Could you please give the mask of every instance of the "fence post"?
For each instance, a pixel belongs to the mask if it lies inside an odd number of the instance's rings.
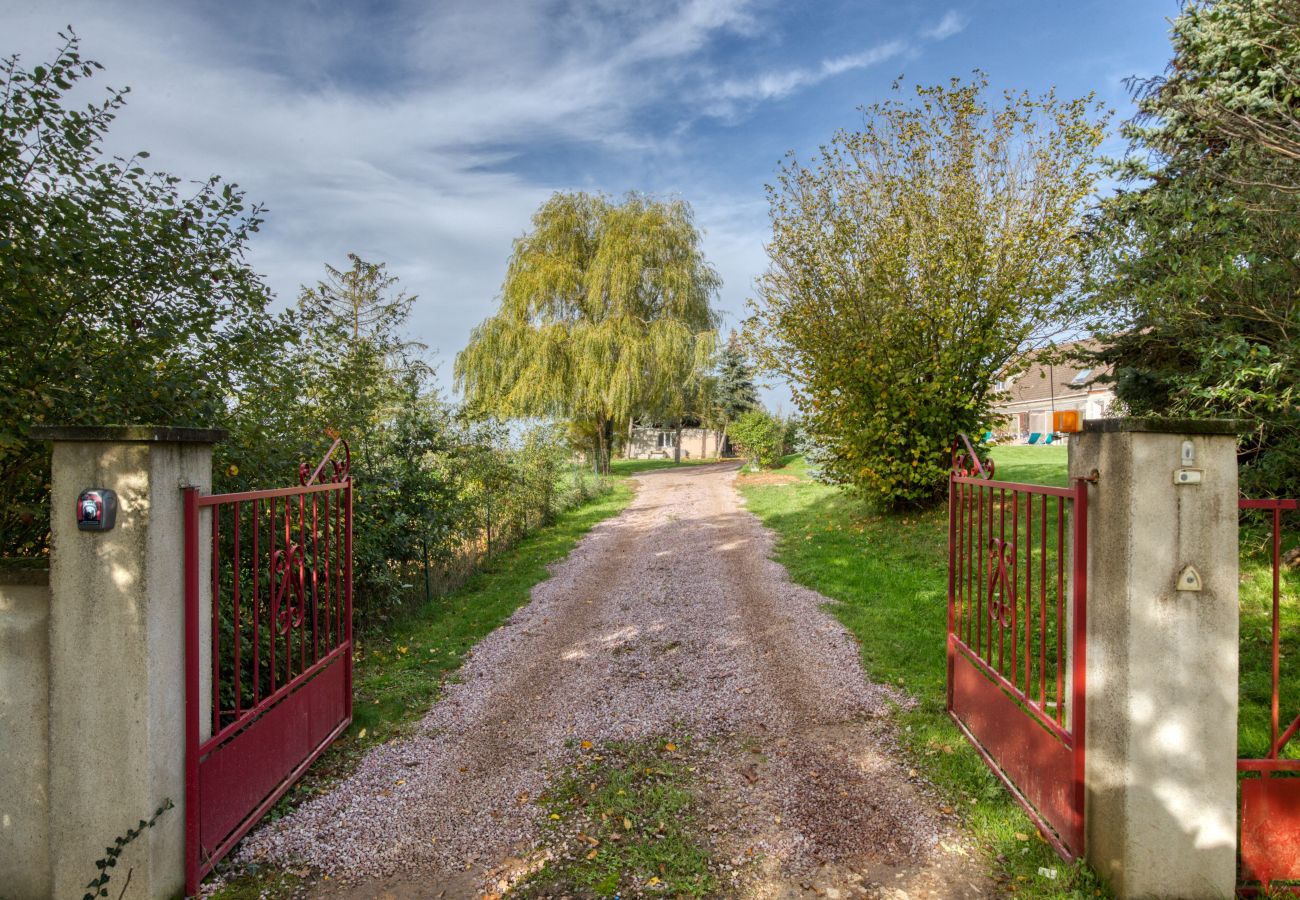
[[[1158,896],[1189,898],[1231,897],[1236,883],[1236,785],[1238,682],[1238,496],[1235,430],[1232,422],[1131,419],[1090,420],[1069,442],[1070,477],[1100,475],[1090,491],[1086,649],[1086,857],[1120,898]]]
[[[182,486],[193,485],[210,491],[212,447],[225,433],[214,430],[136,426],[42,428],[32,435],[52,442],[49,692],[50,865],[53,897],[82,897],[105,850],[168,800],[174,805],[127,847],[113,869],[109,892],[115,897],[131,875],[130,897],[173,898],[184,888],[185,786],[185,705]],[[90,487],[115,491],[118,504],[115,527],[103,532],[79,530],[76,519],[77,496]]]

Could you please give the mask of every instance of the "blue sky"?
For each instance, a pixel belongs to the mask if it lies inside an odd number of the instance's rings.
[[[0,55],[18,51],[33,65],[54,49],[58,30],[71,23],[82,37],[84,54],[105,64],[103,83],[132,86],[129,103],[112,132],[115,151],[148,149],[156,166],[196,180],[215,173],[238,183],[270,211],[251,258],[284,304],[350,251],[387,264],[419,298],[409,335],[430,345],[447,389],[452,361],[473,325],[493,311],[511,245],[552,190],[644,191],[691,201],[705,236],[705,252],[725,279],[720,301],[727,328],[737,325],[766,258],[767,206],[763,188],[788,150],[806,157],[837,130],[862,122],[857,107],[889,96],[891,82],[930,83],[984,69],[996,88],[1056,89],[1065,97],[1094,92],[1123,118],[1132,111],[1122,79],[1159,73],[1168,59],[1167,18],[1177,14],[1176,0],[971,0],[967,2],[773,2],[765,0],[502,2],[199,2],[0,0]],[[770,405],[790,410],[787,391],[778,384],[764,392]]]

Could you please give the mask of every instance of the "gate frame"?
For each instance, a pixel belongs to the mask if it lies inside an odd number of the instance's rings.
[[[1282,759],[1279,754],[1300,731],[1300,713],[1282,731],[1280,715],[1281,657],[1280,650],[1280,629],[1282,512],[1300,510],[1300,499],[1251,499],[1243,498],[1238,501],[1239,510],[1257,510],[1270,513],[1272,588],[1270,750],[1264,758],[1238,758],[1237,773],[1257,773],[1260,778],[1239,779],[1238,820],[1238,892],[1253,896],[1260,889],[1250,882],[1258,882],[1266,892],[1273,880],[1293,880],[1300,877],[1300,862],[1296,861],[1300,846],[1300,776],[1274,780],[1273,775],[1281,773],[1300,773],[1300,760]],[[1252,826],[1272,822],[1274,842],[1258,833]],[[1279,870],[1276,866],[1290,862],[1291,868]],[[1285,784],[1285,791],[1268,790]],[[1299,888],[1289,888],[1290,893],[1300,893]]]
[[[330,431],[335,441],[310,476],[308,463],[300,463],[298,487],[204,495],[198,487],[182,487],[183,509],[185,720],[185,896],[197,896],[202,880],[293,786],[319,757],[352,723],[353,663],[352,613],[353,487],[348,443]],[[213,508],[214,522],[222,505],[275,499],[338,491],[346,518],[343,534],[343,621],[345,632],[337,645],[253,707],[246,718],[201,740],[201,717],[204,713],[200,671],[204,656],[200,638],[200,508]],[[205,751],[232,743],[336,663],[343,665],[344,717],[281,780],[204,859],[201,838],[201,797],[200,763]],[[209,614],[216,614],[220,598],[214,589]],[[316,481],[331,463],[333,476],[327,482]],[[340,445],[344,448],[344,461],[331,460]]]
[[[993,481],[995,468],[992,459],[982,460],[967,436],[961,433],[953,445],[949,489],[949,539],[947,651],[947,688],[946,705],[949,716],[991,770],[1033,822],[1044,839],[1066,863],[1083,857],[1086,850],[1086,789],[1085,780],[1087,554],[1088,534],[1088,485],[1097,483],[1097,475],[1074,478],[1072,488],[1054,488],[1026,483]],[[1069,547],[1071,562],[1070,621],[1070,691],[1069,728],[1052,729],[1053,736],[1067,745],[1071,756],[1071,793],[1078,847],[1067,845],[960,718],[954,706],[954,677],[959,651],[1005,697],[1020,705],[1021,691],[976,655],[958,649],[958,644],[969,650],[955,631],[958,587],[955,578],[957,557],[956,486],[963,484],[1002,489],[1032,495],[1064,497],[1072,502]],[[1037,727],[1042,725],[1035,716],[1028,715]],[[981,592],[987,588],[981,571]],[[1059,630],[1066,622],[1057,622]]]

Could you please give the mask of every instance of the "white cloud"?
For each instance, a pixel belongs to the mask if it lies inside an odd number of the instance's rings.
[[[895,40],[874,46],[863,52],[827,59],[815,68],[793,68],[768,72],[746,79],[722,81],[712,92],[717,99],[728,101],[748,100],[759,101],[784,98],[798,90],[804,89],[846,72],[869,67],[902,55],[908,50],[908,44]]]
[[[933,40],[943,40],[959,33],[967,27],[968,19],[956,10],[948,10],[940,21],[930,28],[921,32],[923,37]]]
[[[388,263],[408,291],[419,295],[410,335],[436,349],[444,380],[471,327],[493,310],[513,239],[526,229],[533,210],[554,189],[648,187],[679,191],[693,202],[706,233],[705,251],[726,279],[722,301],[730,326],[739,321],[754,278],[765,265],[766,205],[757,189],[741,198],[711,187],[717,173],[675,163],[699,118],[782,97],[908,52],[905,42],[890,41],[807,68],[786,68],[750,78],[720,79],[711,52],[723,38],[773,44],[763,0],[679,0],[671,6],[634,0],[589,0],[578,13],[561,1],[461,0],[433,5],[411,0],[384,16],[346,3],[180,4],[163,0],[62,0],[56,5],[0,0],[0,55],[19,50],[32,65],[54,51],[57,31],[72,22],[83,40],[83,54],[108,66],[93,85],[132,85],[127,106],[109,133],[114,153],[147,149],[158,167],[192,179],[219,173],[269,208],[266,223],[250,254],[283,304],[292,303],[299,285],[319,279],[325,262],[342,265],[348,252]],[[605,175],[558,175],[537,154],[587,152],[605,166]]]

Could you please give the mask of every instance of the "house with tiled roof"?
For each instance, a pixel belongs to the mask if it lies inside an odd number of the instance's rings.
[[[997,387],[1002,396],[992,409],[1002,419],[993,431],[1000,441],[1025,442],[1034,434],[1044,435],[1052,433],[1053,413],[1073,410],[1078,412],[1080,420],[1106,417],[1115,397],[1110,383],[1096,383],[1097,378],[1110,372],[1110,366],[1097,366],[1068,361],[1056,362],[1044,359],[1042,353],[1034,353],[1029,356],[1028,365],[1021,373],[998,382]],[[1062,352],[1087,345],[1087,341],[1058,346]]]

